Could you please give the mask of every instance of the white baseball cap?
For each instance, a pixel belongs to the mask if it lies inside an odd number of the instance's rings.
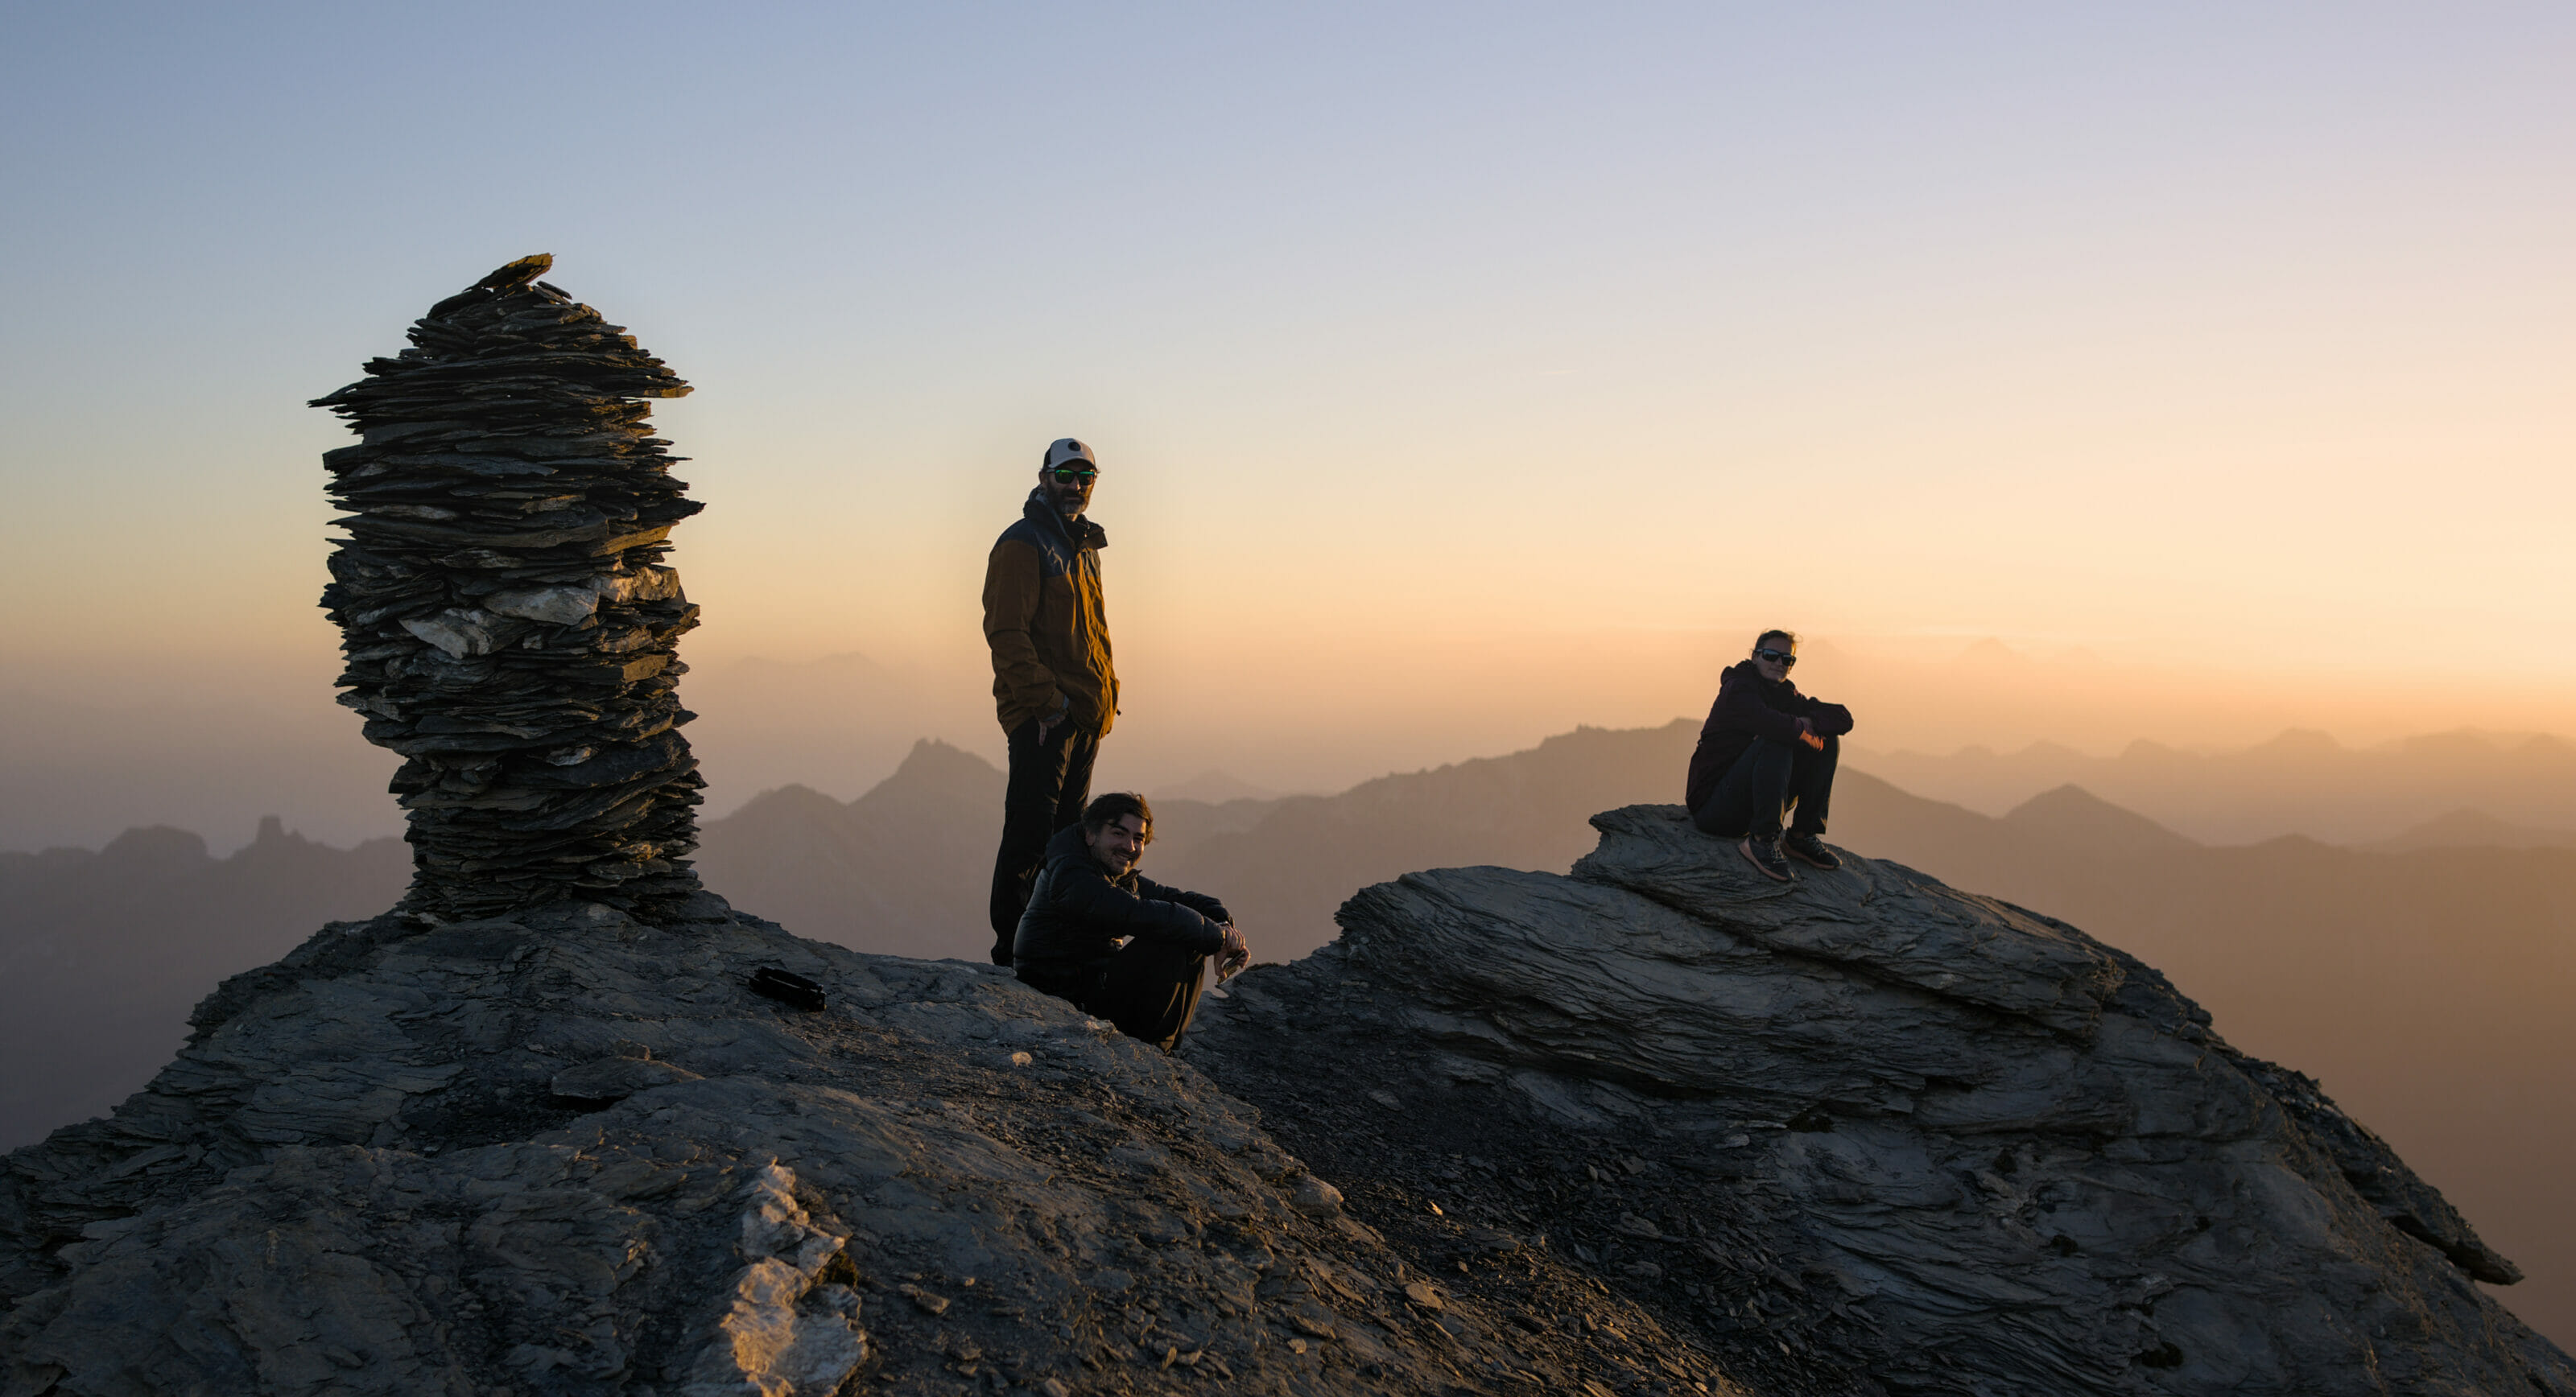
[[[1098,469],[1098,462],[1090,447],[1076,439],[1064,437],[1051,443],[1047,448],[1041,469],[1054,469],[1069,462],[1078,461]]]

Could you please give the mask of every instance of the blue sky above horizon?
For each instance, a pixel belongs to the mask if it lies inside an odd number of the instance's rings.
[[[2174,687],[2172,737],[2204,710],[2316,716],[2356,738],[2455,726],[2460,669],[2476,675],[2485,726],[2576,729],[2575,422],[2574,11],[2548,6],[1941,7],[1115,6],[21,6],[0,22],[6,382],[6,687],[61,690],[176,665],[212,688],[327,683],[334,638],[315,609],[326,515],[315,456],[341,437],[305,400],[348,380],[433,299],[528,251],[699,385],[660,416],[709,512],[682,531],[679,563],[708,616],[694,659],[860,653],[971,671],[975,574],[1045,438],[1071,431],[1101,444],[1115,616],[1132,692],[1265,724],[1521,700],[1580,717],[1668,711],[1700,678],[1671,654],[1781,617],[1859,649],[1994,634],[2023,649],[2084,648]]]

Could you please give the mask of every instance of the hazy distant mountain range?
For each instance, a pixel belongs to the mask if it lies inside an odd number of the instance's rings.
[[[187,1012],[225,976],[277,959],[329,920],[374,916],[399,897],[410,875],[410,850],[400,840],[375,840],[345,851],[305,840],[272,820],[263,822],[254,841],[224,860],[212,858],[199,835],[166,827],[131,830],[99,851],[56,849],[37,854],[0,853],[0,1073],[0,1150],[35,1140],[54,1127],[103,1111],[145,1083],[185,1040]]]
[[[2515,849],[2538,848],[2576,848],[2576,831],[2517,825],[2465,806],[2390,837],[2356,846],[2366,849],[2396,852],[2426,849],[2487,847]]]
[[[2050,742],[2010,751],[1956,744],[2043,732],[2103,752],[2118,734],[2274,730],[2250,714],[2211,729],[2225,696],[2202,692],[2181,712],[2171,684],[2112,664],[2026,656],[1986,639],[1939,663],[1841,651],[1818,639],[1808,665],[1821,689],[1867,717],[1846,761],[1913,792],[1998,815],[2040,792],[2073,783],[2205,842],[2240,843],[2295,832],[2337,843],[2382,842],[2462,807],[2542,833],[2576,832],[2576,742],[2464,730],[2357,748],[2296,729],[2244,750],[2201,751],[2143,741],[2103,758]],[[33,673],[0,681],[0,848],[97,847],[130,826],[163,823],[204,833],[217,849],[235,848],[264,813],[336,845],[400,832],[400,816],[384,793],[397,758],[357,740],[355,719],[328,694],[340,661],[326,649],[289,672],[270,668],[179,685],[92,679],[84,689],[32,690]],[[1332,788],[1419,762],[1509,749],[1588,714],[1704,713],[1713,667],[1682,684],[1666,666],[1658,697],[1607,709],[1549,698],[1534,709],[1477,677],[1451,673],[1457,701],[1304,703],[1284,713],[1161,684],[1108,748],[1109,770],[1159,782],[1163,795],[1212,802]],[[688,679],[692,745],[704,763],[709,813],[731,813],[758,793],[796,783],[849,800],[885,780],[919,736],[939,737],[997,762],[1001,752],[980,645],[896,664],[848,653],[795,661],[702,658]],[[1636,663],[1583,652],[1559,657],[1568,674]],[[2463,693],[2455,722],[2506,722]]]
[[[2533,1278],[2505,1296],[2549,1333],[2576,1332],[2576,1207],[2561,1183],[2576,1167],[2576,856],[2541,818],[2576,805],[2576,769],[2564,776],[2565,803],[2514,772],[2513,752],[2465,739],[2435,764],[2489,783],[2422,793],[2428,819],[2374,848],[2341,848],[2298,837],[2216,848],[2073,784],[2037,790],[1998,817],[1919,796],[1847,766],[1829,838],[2059,917],[2138,954],[2211,1009],[2231,1042],[2309,1071],[2443,1189]],[[243,853],[221,862],[176,830],[135,831],[103,851],[0,856],[0,1052],[11,1066],[0,1094],[0,1147],[105,1106],[142,1082],[182,1037],[185,1009],[223,974],[272,959],[328,918],[372,914],[397,897],[408,870],[404,846],[381,840],[343,854],[271,827]],[[1158,878],[1225,897],[1266,959],[1293,959],[1334,936],[1332,912],[1356,888],[1420,868],[1483,863],[1561,872],[1594,843],[1587,816],[1626,803],[1675,800],[1696,723],[1650,729],[1574,731],[1522,752],[1369,781],[1337,795],[1209,801],[1161,797],[1146,868]],[[990,944],[983,911],[1003,776],[977,755],[925,740],[878,786],[849,803],[791,784],[707,824],[699,864],[710,888],[798,932],[876,952],[981,958]],[[2383,793],[2416,778],[2405,753],[2273,753],[2269,780],[2309,770],[2373,771]],[[2247,768],[2122,757],[2116,770],[2198,769],[2249,790]],[[2525,824],[2459,807],[2517,790]],[[2025,753],[2004,762],[2026,780],[2045,765]]]
[[[1291,960],[1333,939],[1332,912],[1357,888],[1420,868],[1479,863],[1561,871],[1593,846],[1590,813],[1639,800],[1674,799],[1695,727],[1678,723],[1648,730],[1580,729],[1519,753],[1371,780],[1337,795],[1209,802],[1154,796],[1155,838],[1144,865],[1157,879],[1217,893],[1236,914],[1263,959]],[[698,863],[706,882],[744,908],[825,940],[903,954],[984,957],[991,942],[985,903],[1004,776],[984,760],[945,744],[924,740],[885,783],[847,804],[796,785],[767,793],[705,827]]]
[[[2498,734],[2468,730],[2417,736],[2369,747],[2346,747],[2322,732],[2291,730],[2252,748],[2216,754],[2188,752],[2151,742],[2135,742],[2113,757],[2094,757],[2048,742],[2005,754],[1974,746],[1946,756],[1854,750],[1845,759],[1912,792],[1998,814],[2044,791],[2071,784],[2209,843],[2238,843],[2295,833],[2332,843],[2423,845],[2428,822],[2451,821],[2430,836],[2468,843],[2576,845],[2576,744],[2553,736]],[[2473,821],[2504,828],[2475,828],[2457,823],[2464,809]]]
[[[2205,842],[2240,843],[2294,832],[2340,844],[2385,841],[2464,807],[2543,835],[2525,843],[2576,838],[2576,743],[2465,730],[2353,749],[2315,732],[2289,731],[2248,749],[2208,753],[2140,741],[2107,758],[2048,742],[2004,753],[1929,735],[2052,732],[2175,731],[2137,675],[2112,667],[2047,665],[1985,640],[1944,665],[1868,661],[1817,642],[1819,683],[1870,717],[1846,761],[1916,793],[1997,815],[2043,791],[2072,783]],[[232,848],[267,812],[328,843],[399,833],[399,816],[384,792],[397,758],[357,741],[354,721],[327,693],[337,658],[314,656],[310,673],[266,676],[257,689],[136,684],[54,695],[0,685],[0,850],[99,845],[131,826],[159,822],[204,833],[217,848]],[[852,653],[792,662],[747,658],[696,664],[689,679],[692,745],[704,762],[710,812],[733,812],[758,793],[796,783],[848,799],[882,782],[919,736],[941,737],[996,761],[1001,747],[979,652],[961,669],[892,665]],[[1285,720],[1167,697],[1152,715],[1135,715],[1107,752],[1114,771],[1201,773],[1160,793],[1213,803],[1274,797],[1276,789],[1323,790],[1427,756],[1498,750],[1561,724],[1502,703],[1475,713],[1364,713],[1335,704]]]

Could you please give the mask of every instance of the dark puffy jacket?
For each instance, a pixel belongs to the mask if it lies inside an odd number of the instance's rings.
[[[1215,954],[1223,948],[1222,925],[1233,919],[1218,899],[1158,884],[1132,871],[1114,879],[1088,848],[1081,824],[1059,831],[1050,841],[1027,908],[1015,932],[1014,965],[1019,978],[1049,993],[1068,994],[1128,937],[1179,942],[1202,954]]]
[[[1848,708],[1800,694],[1792,681],[1773,683],[1765,679],[1750,658],[1723,671],[1718,695],[1702,730],[1688,768],[1685,799],[1689,810],[1698,811],[1733,765],[1758,737],[1794,744],[1800,737],[1799,717],[1807,718],[1817,736],[1836,736],[1850,732],[1855,724]]]
[[[1105,531],[1085,517],[1067,521],[1047,503],[1041,490],[1032,490],[1021,519],[1002,534],[990,554],[983,592],[984,628],[991,654],[998,718],[1006,733],[1055,713],[1061,697],[1067,718],[1080,729],[1106,736],[1117,712],[1117,686],[1102,594],[1099,550],[1106,546]]]

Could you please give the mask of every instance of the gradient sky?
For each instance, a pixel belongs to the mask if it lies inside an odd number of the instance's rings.
[[[1925,654],[1983,637],[2112,666],[2170,701],[2102,732],[2074,712],[2016,734],[1906,728],[1902,714],[1856,738],[2245,738],[2301,714],[2356,739],[2465,725],[2576,730],[2576,82],[2576,8],[2338,5],[1360,6],[11,6],[0,17],[0,321],[3,689],[54,694],[300,695],[322,723],[336,637],[315,608],[325,550],[319,454],[347,438],[303,401],[348,381],[432,301],[529,251],[699,386],[659,415],[707,512],[680,531],[677,561],[708,622],[685,646],[694,664],[859,652],[975,683],[979,569],[1049,437],[1076,433],[1101,449],[1111,608],[1136,731],[1241,714],[1238,740],[1335,712],[1415,725],[1473,707],[1520,734],[1690,712],[1745,627],[1792,623],[1852,654]]]

